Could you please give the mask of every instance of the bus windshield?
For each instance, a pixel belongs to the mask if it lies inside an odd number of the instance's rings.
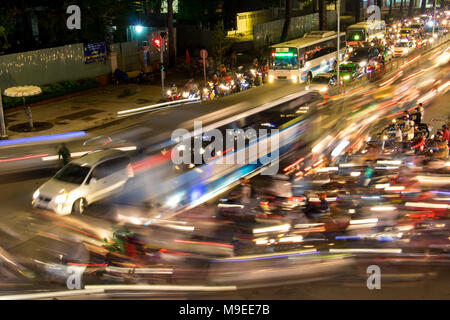
[[[365,41],[365,30],[363,29],[349,29],[347,32],[347,41]]]
[[[284,69],[287,70],[298,69],[298,56],[295,48],[289,48],[289,49],[282,52],[273,52],[271,56],[269,68],[276,70]]]

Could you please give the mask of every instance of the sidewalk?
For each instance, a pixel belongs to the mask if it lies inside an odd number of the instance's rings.
[[[40,122],[50,122],[54,126],[46,130],[31,132],[16,132],[9,130],[7,132],[9,139],[13,139],[41,135],[46,135],[67,132],[84,130],[102,125],[117,119],[116,115],[118,111],[132,107],[140,107],[153,104],[158,103],[161,98],[161,86],[142,84],[111,85],[94,89],[57,101],[37,105],[32,107],[32,111],[33,121]],[[23,108],[20,107],[5,111],[5,121],[8,128],[14,125],[28,121]],[[136,93],[129,96],[120,97],[127,88]]]

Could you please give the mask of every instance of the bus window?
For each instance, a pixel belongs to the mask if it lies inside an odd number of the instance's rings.
[[[365,41],[366,37],[366,34],[364,29],[349,29],[347,33],[347,41]]]
[[[288,69],[286,70],[298,69],[298,56],[296,52],[297,50],[293,48],[289,48],[289,50],[281,52],[272,52],[272,53],[269,66],[270,68],[275,70],[280,69]]]

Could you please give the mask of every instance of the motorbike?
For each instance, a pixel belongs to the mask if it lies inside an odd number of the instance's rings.
[[[426,138],[428,138],[432,129],[428,124],[424,123],[420,123],[417,125],[415,125],[415,135],[416,135],[420,132]]]
[[[214,99],[215,97],[214,91],[210,86],[206,86],[202,88],[201,93],[201,101],[204,102],[210,101]]]

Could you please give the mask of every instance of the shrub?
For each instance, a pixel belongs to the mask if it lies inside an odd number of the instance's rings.
[[[33,103],[65,95],[66,94],[89,89],[94,88],[99,86],[99,82],[93,78],[85,78],[78,81],[68,80],[57,83],[53,83],[48,85],[41,86],[42,93],[38,95],[30,97],[25,98],[25,103]],[[12,97],[2,96],[3,105],[5,109],[17,107],[23,105],[23,101],[22,98],[18,98]]]

